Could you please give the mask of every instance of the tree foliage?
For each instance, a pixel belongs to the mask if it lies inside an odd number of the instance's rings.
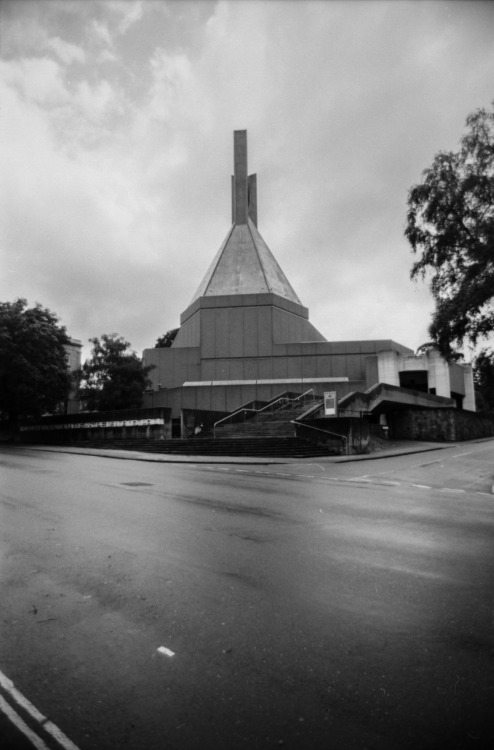
[[[414,252],[420,256],[412,268],[411,277],[428,277],[435,307],[429,333],[443,355],[450,357],[455,348],[466,342],[475,345],[479,339],[488,336],[494,329],[494,154],[494,111],[480,109],[469,115],[466,122],[467,130],[456,152],[441,152],[436,155],[431,166],[423,172],[423,181],[409,191],[406,234]]]
[[[176,329],[171,329],[157,339],[155,346],[155,348],[162,348],[171,347],[172,344],[180,328],[174,328]]]
[[[69,341],[65,328],[59,325],[57,316],[49,310],[36,303],[34,307],[29,308],[26,299],[17,299],[16,301],[0,303],[0,412],[8,417],[14,433],[19,418],[38,417],[47,412],[55,412],[61,408],[68,396],[72,382],[67,363],[66,351],[64,347]]]
[[[474,382],[476,390],[477,409],[484,410],[494,411],[494,352],[483,348],[477,355],[473,364]]]
[[[115,333],[89,339],[93,346],[91,356],[83,365],[79,372],[79,397],[85,410],[92,411],[115,410],[129,408],[139,408],[142,404],[144,391],[150,384],[147,375],[153,366],[144,367],[142,362],[135,352],[129,351],[130,343]]]

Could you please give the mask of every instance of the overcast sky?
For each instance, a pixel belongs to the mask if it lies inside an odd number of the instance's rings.
[[[407,194],[438,151],[457,148],[467,114],[494,101],[494,2],[275,0],[179,1],[1,0],[0,100],[2,199],[0,301],[24,297],[54,310],[71,335],[83,341],[113,331],[125,337],[139,354],[169,328],[176,327],[230,226],[230,178],[233,168],[233,129],[248,130],[249,172],[258,174],[259,230],[310,314],[311,322],[330,340],[389,338],[414,348],[426,341],[432,303],[426,285],[408,279],[413,256],[404,235]]]

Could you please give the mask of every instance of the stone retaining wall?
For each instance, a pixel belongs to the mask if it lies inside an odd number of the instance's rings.
[[[468,440],[494,436],[494,414],[463,411],[452,409],[427,409],[413,410],[394,411],[390,421],[391,437],[398,439],[421,440],[444,442]]]

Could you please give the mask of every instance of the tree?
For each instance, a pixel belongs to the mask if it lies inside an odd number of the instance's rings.
[[[144,367],[141,361],[135,352],[129,351],[130,343],[115,333],[89,339],[93,346],[92,351],[92,356],[84,363],[79,372],[79,396],[86,411],[95,411],[112,410],[141,407],[142,403],[144,390],[150,385],[147,375],[153,366]]]
[[[490,351],[486,349],[482,349],[476,357],[473,364],[474,380],[477,397],[477,408],[480,410],[494,410],[494,352]]]
[[[171,347],[172,344],[180,328],[174,328],[176,329],[171,329],[157,339],[155,346],[155,348],[160,348]]]
[[[64,347],[69,341],[65,328],[59,325],[57,315],[37,303],[29,309],[26,300],[20,298],[15,301],[0,303],[0,410],[9,420],[11,437],[15,438],[20,418],[33,417],[37,418],[47,412],[55,412],[61,409],[68,396],[72,383],[67,363],[66,351]]]
[[[494,331],[494,155],[494,107],[492,112],[480,108],[466,118],[467,134],[461,139],[459,150],[455,152],[441,152],[436,155],[430,168],[424,170],[422,183],[411,188],[408,197],[407,225],[405,232],[414,252],[421,255],[411,269],[411,278],[428,276],[435,307],[429,333],[443,355],[450,358],[455,349],[465,342],[473,345]]]

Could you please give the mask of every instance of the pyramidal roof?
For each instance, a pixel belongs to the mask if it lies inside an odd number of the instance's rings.
[[[235,173],[232,179],[232,226],[195,294],[191,303],[200,297],[242,294],[273,293],[298,304],[302,304],[273,255],[257,229],[257,204],[256,175],[248,176],[247,163],[247,131],[234,131],[234,167]]]

